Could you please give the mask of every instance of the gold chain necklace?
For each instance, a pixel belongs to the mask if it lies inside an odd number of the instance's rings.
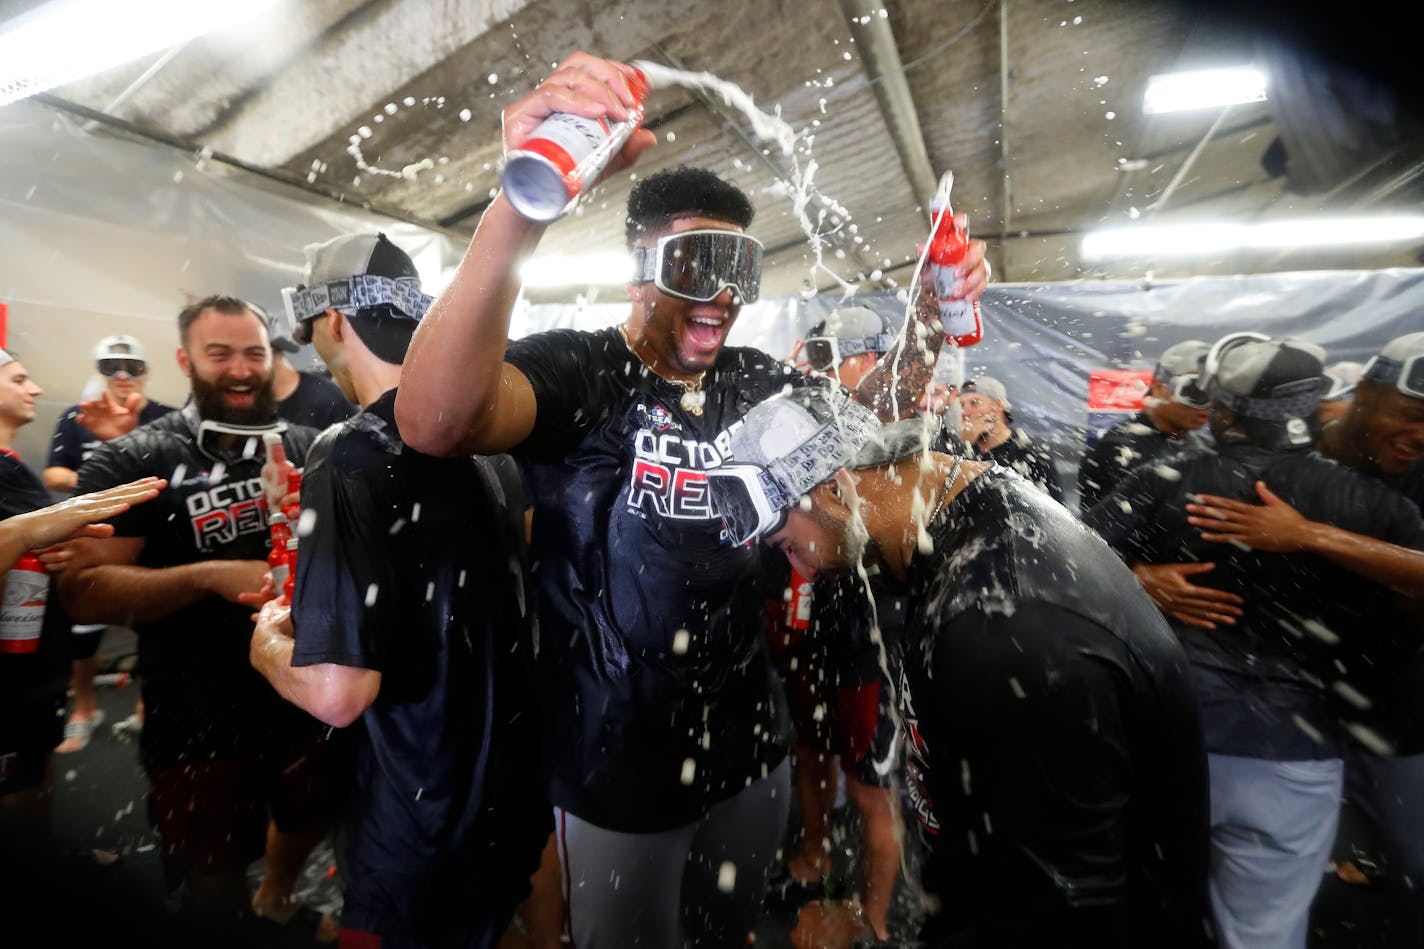
[[[617,329],[626,346],[646,369],[665,382],[682,387],[684,391],[679,402],[682,409],[692,415],[700,417],[703,413],[706,395],[702,388],[707,371],[700,372],[694,380],[688,381],[667,378],[645,359],[632,343],[623,325],[619,324]]]

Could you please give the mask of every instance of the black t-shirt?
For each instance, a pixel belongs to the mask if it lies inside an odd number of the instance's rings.
[[[504,895],[511,908],[537,863],[552,820],[539,783],[539,711],[533,671],[535,636],[523,551],[523,508],[507,506],[516,485],[505,485],[496,466],[481,458],[440,459],[415,452],[401,442],[393,412],[395,392],[391,390],[346,425],[330,428],[312,447],[303,479],[302,506],[314,515],[314,530],[301,540],[294,593],[295,667],[327,663],[377,670],[383,678],[375,701],[356,723],[331,735],[341,822],[339,862],[346,882],[344,926],[388,934],[412,932],[413,920],[458,922],[468,916],[468,894]]]
[[[94,433],[78,421],[79,406],[75,405],[66,409],[58,420],[52,439],[46,467],[63,467],[77,472],[82,464],[102,442]],[[171,406],[150,399],[140,411],[138,422],[140,426],[153,422],[174,410]]]
[[[289,422],[314,428],[319,431],[352,417],[358,409],[345,398],[340,388],[333,382],[315,373],[299,370],[299,382],[291,395],[278,403],[277,412],[279,417]]]
[[[1104,496],[1111,492],[1127,473],[1137,467],[1193,447],[1201,447],[1193,432],[1181,437],[1172,437],[1158,429],[1146,412],[1142,412],[1108,429],[1085,452],[1079,467],[1078,480],[1080,510],[1086,512]]]
[[[705,379],[705,413],[695,417],[681,407],[682,388],[647,371],[613,328],[593,333],[554,330],[510,343],[507,359],[529,379],[538,401],[533,434],[514,450],[526,464],[534,508],[533,562],[541,593],[542,677],[548,691],[550,796],[554,803],[599,826],[629,832],[662,831],[688,823],[778,765],[789,749],[789,727],[784,698],[768,659],[763,630],[767,554],[762,545],[732,546],[711,503],[704,470],[721,463],[729,453],[730,430],[752,405],[785,388],[809,381],[756,350],[726,347]]]
[[[1278,451],[1250,446],[1229,445],[1172,456],[1158,465],[1137,468],[1083,518],[1130,564],[1212,562],[1213,571],[1191,578],[1195,584],[1236,592],[1246,600],[1237,623],[1207,630],[1172,622],[1193,661],[1203,707],[1208,749],[1214,753],[1278,760],[1295,760],[1339,757],[1341,735],[1326,692],[1338,681],[1352,687],[1348,670],[1342,671],[1341,639],[1378,636],[1371,614],[1388,591],[1315,555],[1264,552],[1204,541],[1186,519],[1187,494],[1201,492],[1259,504],[1255,483],[1259,479],[1307,518],[1416,549],[1424,549],[1424,524],[1417,508],[1376,481],[1308,451]]]
[[[975,448],[972,457],[986,458],[1019,474],[1061,504],[1064,497],[1062,486],[1057,472],[1052,449],[1047,443],[1028,435],[1020,430],[1014,430],[1010,438],[992,450],[984,451]]]
[[[1183,650],[1135,580],[1107,546],[1020,477],[992,468],[973,481],[928,528],[934,552],[913,557],[909,570],[901,703],[908,748],[909,794],[927,846],[924,883],[944,904],[925,936],[965,946],[1169,946],[1205,944],[1208,819],[1206,758]]]
[[[146,623],[135,623],[146,715],[140,746],[149,767],[191,760],[256,753],[268,746],[273,729],[291,724],[296,713],[249,664],[252,608],[209,595],[162,618]],[[88,493],[151,475],[169,479],[169,486],[155,498],[115,518],[116,536],[146,538],[136,566],[159,569],[206,560],[266,560],[270,546],[266,504],[260,477],[264,454],[259,441],[254,451],[219,462],[199,449],[195,410],[190,407],[99,446],[80,469],[76,493]],[[301,465],[316,431],[302,426],[288,426],[283,438],[289,460]]]
[[[0,753],[7,753],[21,736],[52,735],[57,743],[62,733],[64,700],[69,677],[68,620],[59,605],[55,585],[50,583],[42,625],[38,651],[28,653],[0,653]],[[30,512],[51,504],[49,494],[38,477],[13,452],[0,450],[0,520]],[[0,572],[0,586],[4,583],[5,572]]]

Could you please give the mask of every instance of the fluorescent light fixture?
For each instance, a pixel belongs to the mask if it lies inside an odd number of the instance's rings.
[[[552,255],[532,258],[522,266],[520,273],[525,288],[547,288],[568,286],[625,285],[632,277],[632,259],[625,253],[603,253],[578,256],[566,256]]]
[[[1215,223],[1129,227],[1098,230],[1084,236],[1080,251],[1086,259],[1122,257],[1202,256],[1233,250],[1333,246],[1352,244],[1402,242],[1424,239],[1424,215],[1382,215],[1374,217],[1342,218],[1299,218],[1249,224]]]
[[[272,4],[273,0],[68,0],[53,0],[0,26],[0,106],[97,73],[206,33],[236,25]]]
[[[1267,98],[1267,76],[1262,70],[1251,67],[1232,67],[1155,75],[1150,78],[1144,96],[1144,113],[1157,114],[1263,101]]]

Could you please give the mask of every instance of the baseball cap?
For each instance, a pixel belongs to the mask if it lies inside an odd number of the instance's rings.
[[[1006,389],[1002,382],[992,377],[986,376],[980,376],[965,381],[961,389],[961,393],[970,393],[977,392],[999,402],[1004,414],[1004,422],[1013,423],[1012,406],[1007,395]]]
[[[806,357],[814,369],[824,372],[837,368],[845,359],[864,353],[882,354],[892,349],[896,337],[887,320],[874,310],[864,306],[850,306],[836,309],[824,320],[811,329],[805,342]]]
[[[854,402],[840,387],[803,386],[752,406],[730,439],[730,461],[707,471],[710,493],[734,544],[742,544],[780,529],[787,511],[817,485],[831,478],[837,470],[851,464],[857,453],[868,444],[881,424],[870,410]]]
[[[12,355],[7,351],[3,349],[0,349],[0,368],[11,363],[17,361],[16,357]]]
[[[1324,374],[1325,350],[1318,345],[1297,339],[1274,340],[1256,333],[1239,333],[1226,336],[1216,342],[1207,356],[1203,372],[1204,386],[1212,400],[1246,418],[1272,425],[1281,438],[1264,438],[1265,447],[1298,447],[1314,442],[1310,426],[1316,416],[1319,399],[1327,384]],[[1260,428],[1267,435],[1270,429]]]
[[[1399,337],[1389,342],[1364,368],[1362,378],[1391,385],[1407,396],[1424,399],[1424,331]]]
[[[1211,347],[1208,343],[1198,340],[1187,340],[1168,347],[1159,358],[1154,374],[1154,379],[1160,380],[1189,374],[1200,373],[1204,359]]]
[[[108,336],[100,340],[93,349],[93,357],[96,362],[107,359],[118,359],[135,360],[146,362],[146,352],[139,340],[132,336],[119,334]]]
[[[384,362],[402,363],[413,330],[434,300],[420,290],[420,276],[411,258],[382,233],[341,236],[304,247],[306,262],[300,286],[282,290],[293,339],[302,341],[304,323],[332,308],[346,314],[363,342]]]

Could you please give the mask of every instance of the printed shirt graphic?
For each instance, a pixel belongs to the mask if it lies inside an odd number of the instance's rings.
[[[762,352],[726,347],[704,379],[704,415],[694,416],[681,409],[682,388],[647,372],[613,328],[593,333],[554,330],[510,343],[507,359],[528,377],[539,402],[535,430],[514,452],[526,466],[535,512],[532,556],[540,589],[541,628],[553,731],[549,743],[553,801],[610,830],[653,831],[687,823],[779,762],[787,751],[784,700],[774,682],[762,635],[766,554],[758,545],[732,546],[710,501],[705,471],[727,460],[731,432],[753,404],[806,380]]]
[[[156,422],[100,446],[80,469],[76,493],[88,493],[153,474],[171,481],[158,497],[115,518],[116,536],[146,538],[137,566],[161,568],[207,560],[265,560],[270,546],[266,507],[260,481],[263,452],[223,465],[199,451],[189,419],[181,412],[172,412]],[[158,709],[149,706],[142,748],[149,762],[182,760],[185,755],[230,754],[246,750],[263,736],[255,724],[280,701],[248,662],[252,609],[211,595],[167,616],[134,627],[139,636],[139,664],[146,695],[163,701]],[[289,459],[301,464],[316,432],[303,426],[289,426],[283,438]]]

